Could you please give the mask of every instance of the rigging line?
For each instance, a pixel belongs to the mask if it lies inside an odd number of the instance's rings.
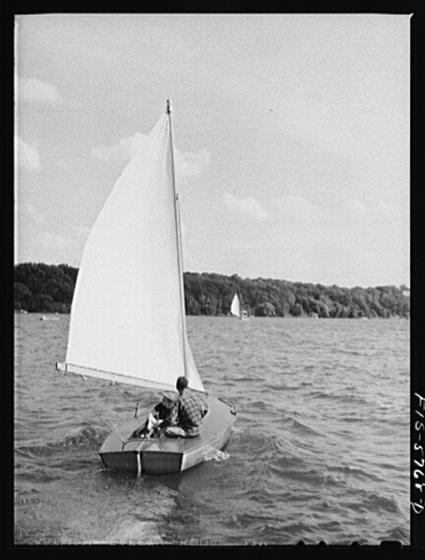
[[[111,419],[112,418],[107,418],[111,425],[108,425],[108,424],[101,414],[99,414],[95,409],[89,401],[89,405],[92,409],[95,414],[108,428],[110,430],[115,431],[118,436],[121,442],[123,443],[126,441],[123,437],[114,423]],[[92,391],[89,385],[85,376],[81,375],[81,376],[84,381],[89,392],[93,392]]]
[[[108,429],[110,431],[114,431],[114,427],[112,423],[111,424],[107,422],[105,418],[100,414],[98,412],[93,405],[89,402],[89,405],[92,410],[93,413],[94,411],[95,416],[97,416]],[[82,377],[84,381],[86,381],[84,377],[82,376],[80,377]],[[81,390],[80,393],[82,394]]]
[[[93,406],[89,403],[90,408],[91,408],[95,415],[96,416],[105,424],[108,429],[108,430],[112,431],[113,429],[111,425],[107,423],[105,419],[97,412]],[[81,395],[82,395],[84,399],[85,397],[82,392],[83,391],[79,391]],[[85,380],[85,379],[82,375],[81,377]]]
[[[140,405],[141,397],[130,401],[130,400],[126,394],[126,391],[119,388],[120,383],[112,383],[114,389],[124,401],[126,401],[131,408],[134,409],[134,418],[138,418],[138,417],[140,410]]]
[[[114,390],[119,394],[121,398],[127,402],[133,409],[135,407],[134,402],[135,400],[137,404],[140,400],[140,398],[130,400],[130,399],[126,393],[126,391],[120,387],[119,388],[119,383],[112,383]]]

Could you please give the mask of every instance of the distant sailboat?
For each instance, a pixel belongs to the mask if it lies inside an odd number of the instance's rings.
[[[140,423],[134,418],[108,436],[99,452],[104,465],[109,468],[130,471],[138,474],[179,472],[203,461],[212,448],[221,449],[228,441],[236,413],[233,405],[206,392],[191,352],[186,331],[182,256],[178,197],[175,187],[173,141],[170,105],[167,101],[167,110],[152,130],[147,141],[125,168],[100,212],[87,239],[78,275],[72,303],[66,361],[57,365],[58,370],[142,387],[152,390],[174,390],[178,376],[186,376],[189,383],[188,389],[202,393],[208,401],[208,412],[204,419],[199,436],[190,439],[178,438],[137,439],[130,436]]]
[[[46,315],[42,315],[42,317],[40,317],[40,320],[45,321],[52,320],[56,321],[59,320],[59,317],[51,317],[50,315],[50,317]]]
[[[239,297],[237,293],[236,292],[232,300],[230,310],[230,314],[233,316],[243,320],[247,320],[248,319],[248,315],[246,311],[245,310],[241,310],[241,306]]]
[[[230,310],[231,315],[232,315],[239,318],[241,317],[240,302],[239,298],[237,293],[236,292],[232,300]]]

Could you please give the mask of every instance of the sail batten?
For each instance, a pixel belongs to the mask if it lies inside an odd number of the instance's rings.
[[[119,177],[98,216],[88,236],[78,274],[71,311],[68,344],[65,361],[70,372],[81,367],[96,377],[111,379],[113,375],[132,385],[159,388],[174,388],[177,377],[187,375],[190,389],[205,391],[190,350],[181,305],[182,272],[177,252],[179,229],[174,188],[170,119],[164,114],[155,125],[143,146],[129,163]]]

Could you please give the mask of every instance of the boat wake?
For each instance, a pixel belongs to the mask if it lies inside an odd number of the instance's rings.
[[[92,448],[101,444],[107,435],[107,431],[103,429],[99,429],[91,426],[85,426],[76,429],[62,440],[49,443],[43,445],[23,446],[17,447],[16,452],[19,455],[25,457],[39,457],[52,455],[60,451],[76,447]]]
[[[205,461],[224,461],[230,458],[230,454],[215,448],[211,448],[209,449],[208,449],[203,457],[204,462]]]
[[[90,425],[88,426],[80,427],[76,429],[65,437],[62,445],[66,447],[72,447],[76,446],[81,447],[90,447],[94,445],[94,444],[99,445],[102,443],[108,433],[107,429],[95,427]]]

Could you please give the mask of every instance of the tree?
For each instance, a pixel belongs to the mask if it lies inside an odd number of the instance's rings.
[[[316,313],[321,317],[373,317],[410,316],[410,298],[403,294],[403,284],[400,288],[393,286],[379,286],[375,288],[343,288],[333,285],[329,287],[298,282],[294,283],[283,280],[258,278],[254,279],[244,279],[235,274],[229,277],[222,274],[185,272],[184,283],[186,310],[188,314],[219,315],[228,314],[234,293],[238,292],[242,305],[249,313],[263,316],[308,315]],[[79,270],[64,264],[57,265],[48,265],[41,263],[25,263],[14,266],[14,308],[42,312],[48,311],[69,312],[78,271]]]
[[[291,307],[290,310],[290,314],[296,317],[302,315],[303,310],[302,306],[298,303],[294,303]]]
[[[255,315],[258,316],[269,317],[273,317],[276,315],[276,311],[274,306],[273,304],[269,302],[265,302],[265,303],[260,304],[256,307],[255,311]]]
[[[22,309],[26,310],[27,309],[33,295],[30,289],[24,284],[20,282],[14,282],[14,309]]]

